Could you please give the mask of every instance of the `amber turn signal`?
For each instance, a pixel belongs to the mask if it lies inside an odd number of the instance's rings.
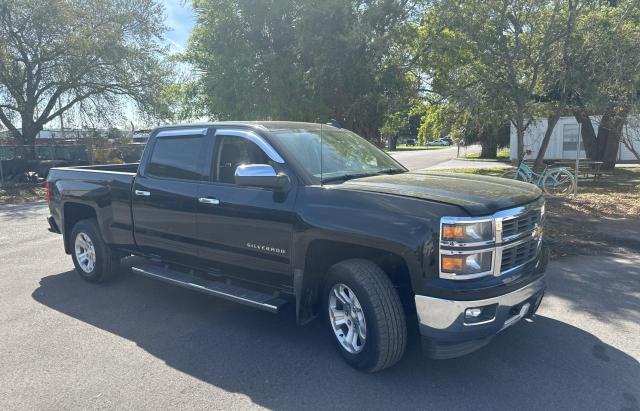
[[[446,239],[461,239],[465,237],[465,227],[461,225],[444,225],[443,230],[442,237]]]
[[[464,257],[450,256],[442,256],[442,271],[452,272],[461,271],[465,268],[465,263],[466,259]]]

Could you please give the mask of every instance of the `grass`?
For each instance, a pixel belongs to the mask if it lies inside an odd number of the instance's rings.
[[[499,177],[503,175],[507,169],[503,167],[494,167],[490,168],[464,168],[442,169],[428,169],[425,171],[436,172],[447,172],[468,174],[483,175],[490,176]]]
[[[497,152],[497,156],[496,159],[499,160],[504,161],[508,161],[510,157],[510,152],[509,148],[503,148]],[[469,153],[464,156],[465,159],[478,160],[487,160],[480,157],[480,153]]]
[[[45,190],[42,184],[35,184],[26,183],[22,184],[19,184],[7,186],[0,186],[0,204],[19,204],[45,200]]]
[[[398,145],[397,147],[396,145],[396,150],[391,150],[385,149],[385,151],[390,152],[409,151],[430,150],[437,150],[452,147],[450,146],[414,146]]]

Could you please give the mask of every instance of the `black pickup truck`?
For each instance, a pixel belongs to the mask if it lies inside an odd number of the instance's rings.
[[[500,331],[536,312],[545,290],[544,277],[548,254],[541,238],[545,204],[540,190],[532,185],[507,179],[433,172],[410,171],[370,143],[350,131],[326,125],[288,122],[224,122],[199,125],[163,127],[153,131],[139,164],[52,168],[47,180],[51,230],[63,235],[65,251],[71,255],[78,274],[87,281],[101,282],[117,274],[119,259],[135,254],[132,272],[276,313],[288,305],[294,309],[300,325],[322,315],[341,355],[354,367],[371,372],[391,366],[401,358],[405,350],[408,327],[419,327],[426,353],[433,358],[452,358],[482,347]]]

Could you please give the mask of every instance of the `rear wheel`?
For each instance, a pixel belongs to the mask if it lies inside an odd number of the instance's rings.
[[[542,187],[544,192],[549,195],[567,195],[575,193],[575,179],[572,173],[568,170],[555,170],[548,173],[544,178],[542,182]]]
[[[117,274],[119,266],[119,257],[113,254],[110,248],[104,243],[95,219],[80,220],[74,227],[71,233],[71,245],[72,257],[75,268],[79,275],[85,280],[89,282],[103,282],[112,278]]]
[[[329,326],[338,350],[346,361],[355,368],[363,371],[374,372],[390,367],[399,361],[403,355],[406,347],[406,320],[400,299],[392,283],[383,271],[375,264],[366,260],[353,259],[336,264],[328,272],[324,290],[324,298]]]

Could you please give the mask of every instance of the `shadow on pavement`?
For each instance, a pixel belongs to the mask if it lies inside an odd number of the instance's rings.
[[[550,264],[547,274],[548,294],[556,296],[570,302],[576,310],[584,311],[603,321],[629,321],[636,324],[640,323],[640,256],[630,254],[624,258],[613,256],[601,256],[593,257],[585,256],[563,259],[561,264],[556,263]]]
[[[245,394],[261,406],[280,409],[325,408],[389,409],[393,408],[480,409],[616,409],[637,410],[640,396],[640,365],[634,358],[604,343],[594,336],[569,324],[540,316],[532,323],[522,323],[504,332],[485,348],[465,357],[444,361],[429,360],[421,356],[417,335],[412,335],[406,356],[396,367],[374,375],[359,373],[348,367],[335,351],[322,321],[316,321],[304,327],[296,327],[292,311],[276,316],[129,274],[110,284],[102,286],[83,283],[73,271],[44,277],[31,297],[45,306],[136,343],[139,347],[165,362],[169,366],[227,391]]]
[[[47,203],[40,201],[38,202],[33,202],[22,204],[0,204],[0,220],[4,219],[8,220],[15,219],[25,219],[39,214],[43,209],[47,207]]]

